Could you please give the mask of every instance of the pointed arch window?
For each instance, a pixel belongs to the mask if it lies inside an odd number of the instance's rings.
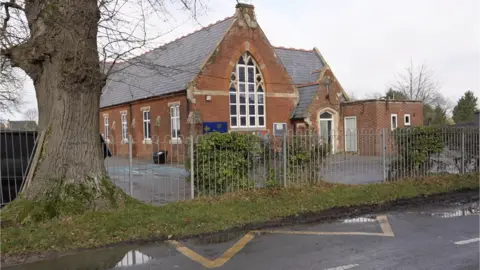
[[[231,76],[229,93],[230,103],[230,126],[234,128],[252,128],[265,127],[265,89],[263,77],[258,66],[252,56],[247,52],[241,56],[233,70]]]

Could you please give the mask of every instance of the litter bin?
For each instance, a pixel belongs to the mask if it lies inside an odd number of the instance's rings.
[[[160,151],[153,153],[153,162],[156,164],[166,164],[167,157],[168,151],[164,150],[160,150]]]

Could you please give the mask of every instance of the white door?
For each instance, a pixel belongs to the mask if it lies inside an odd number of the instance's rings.
[[[357,132],[356,117],[345,117],[344,119],[345,133],[345,151],[348,152],[356,152],[357,150]]]
[[[320,115],[319,123],[320,129],[320,136],[323,142],[329,146],[333,154],[335,150],[335,148],[334,127],[333,116],[330,112],[325,112]]]

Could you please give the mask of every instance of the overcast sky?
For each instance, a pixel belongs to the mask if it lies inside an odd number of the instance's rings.
[[[416,64],[426,64],[431,70],[441,86],[440,93],[455,102],[467,90],[471,90],[480,97],[480,0],[395,0],[341,0],[337,1],[315,0],[251,0],[242,2],[254,4],[258,22],[272,45],[307,49],[318,48],[347,92],[359,98],[372,93],[385,91],[390,83],[394,82],[394,74],[403,70],[411,60]],[[170,20],[167,24],[159,20],[153,21],[151,29],[162,29],[158,32],[176,29],[162,37],[162,42],[166,42],[234,14],[236,1],[232,0],[204,0],[209,12],[198,19],[199,23],[192,21],[185,23],[185,15],[178,11],[171,11],[176,20]],[[26,104],[24,110],[37,106],[32,83],[28,82],[25,86]],[[10,119],[21,119],[21,114],[17,114]]]

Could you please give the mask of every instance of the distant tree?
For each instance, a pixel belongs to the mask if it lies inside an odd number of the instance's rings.
[[[446,110],[440,105],[433,106],[428,104],[424,104],[423,117],[424,115],[424,125],[429,126],[440,126],[449,124],[449,123]]]
[[[394,90],[391,88],[385,93],[385,97],[386,99],[395,100],[408,100],[408,97],[404,94],[402,92]]]
[[[434,104],[438,96],[439,84],[434,78],[432,74],[425,64],[415,67],[411,60],[410,66],[406,68],[404,73],[399,73],[395,75],[396,81],[391,85],[392,93],[402,93],[406,97],[411,100],[418,100],[422,101],[426,104]]]
[[[474,120],[475,110],[476,112],[478,98],[476,97],[472,91],[468,91],[464,93],[464,94],[458,101],[456,106],[454,107],[453,112],[453,120],[457,123],[459,123],[470,122]]]
[[[434,110],[434,116],[431,124],[437,126],[446,125],[448,122],[447,117],[446,110],[439,105],[437,105]]]
[[[8,61],[5,57],[0,57],[0,112],[3,114],[10,114],[18,110],[22,103],[22,92],[21,92],[25,78],[18,69],[12,68]]]
[[[23,118],[28,121],[33,121],[38,122],[38,112],[36,108],[31,108],[27,110],[23,113]]]

